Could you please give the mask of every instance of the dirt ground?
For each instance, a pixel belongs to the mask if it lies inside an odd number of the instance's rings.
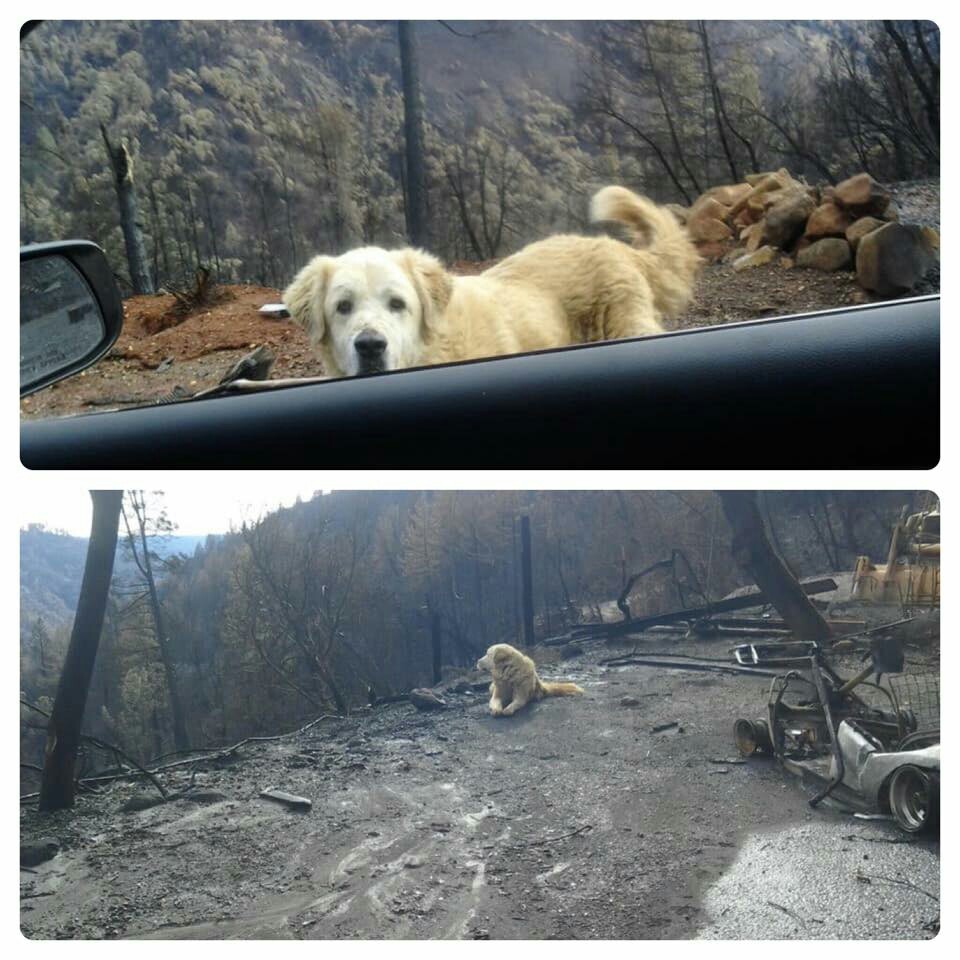
[[[541,669],[546,678],[572,677],[586,689],[585,697],[547,699],[511,718],[492,718],[478,692],[447,693],[448,709],[423,714],[404,702],[323,723],[289,740],[245,746],[234,761],[204,764],[196,785],[205,795],[128,813],[119,809],[131,796],[152,795],[146,788],[121,783],[81,800],[75,810],[46,816],[21,809],[22,841],[56,836],[62,852],[21,877],[22,931],[30,938],[292,939],[395,938],[499,939],[930,938],[939,921],[939,843],[905,838],[892,825],[806,804],[807,788],[767,760],[740,761],[730,735],[734,719],[762,715],[769,680],[633,666],[610,668],[597,662],[626,650],[600,646],[563,663],[554,655]],[[637,640],[642,650],[730,659],[726,641],[671,640],[650,632]],[[267,787],[311,798],[312,810],[301,814],[258,796]],[[936,654],[909,649],[910,669],[939,671]],[[859,669],[859,661],[837,664],[844,674]]]
[[[281,302],[279,290],[254,286],[222,287],[227,299],[191,313],[178,325],[168,326],[176,301],[172,295],[138,296],[124,300],[124,325],[119,339],[107,356],[87,370],[20,401],[22,418],[55,416],[153,403],[169,394],[177,385],[191,393],[216,385],[229,368],[253,348],[267,344],[276,356],[272,377],[297,377],[317,375],[319,371],[304,332],[289,320],[270,320],[257,313],[264,304]]]
[[[226,299],[193,312],[177,325],[170,326],[175,299],[170,295],[132,297],[124,302],[124,329],[114,349],[94,367],[21,401],[22,418],[48,417],[154,403],[179,387],[191,393],[214,386],[236,361],[258,345],[269,345],[276,357],[270,378],[316,376],[324,373],[318,360],[312,355],[305,333],[289,320],[268,320],[257,313],[263,304],[282,302],[280,290],[254,286],[222,287]],[[870,301],[849,270],[826,274],[815,270],[785,269],[776,262],[737,274],[729,263],[707,264],[699,276],[694,303],[678,325],[680,329],[822,310]],[[893,185],[892,192],[903,221],[939,227],[939,184],[932,180]],[[935,268],[911,295],[940,291],[939,268]],[[476,274],[492,264],[461,261],[451,265],[454,272],[464,275]]]

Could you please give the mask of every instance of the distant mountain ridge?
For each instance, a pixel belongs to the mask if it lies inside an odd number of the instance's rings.
[[[21,638],[28,635],[36,617],[41,616],[48,627],[54,627],[72,620],[79,594],[89,539],[47,529],[39,525],[31,525],[20,531],[20,626]],[[198,546],[207,542],[209,535],[172,535],[164,538],[151,538],[151,549],[163,558],[180,553],[192,556]],[[130,564],[125,560],[119,541],[114,576],[128,576]]]

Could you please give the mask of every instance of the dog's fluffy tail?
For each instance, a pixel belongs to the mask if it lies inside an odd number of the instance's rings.
[[[676,319],[688,305],[692,296],[693,281],[702,262],[685,229],[669,211],[650,200],[620,186],[607,186],[592,196],[590,207],[590,221],[595,224],[614,223],[627,228],[634,248],[654,257],[658,262],[659,270],[645,272],[651,285],[659,312],[667,318]]]
[[[541,692],[543,696],[565,696],[580,695],[584,693],[583,689],[576,684],[571,682],[553,682],[540,680]]]

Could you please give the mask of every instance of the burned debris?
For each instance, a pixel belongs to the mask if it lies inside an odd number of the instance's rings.
[[[734,740],[743,757],[770,752],[785,769],[816,785],[812,807],[829,798],[847,809],[891,815],[902,830],[912,833],[935,831],[939,826],[939,776],[940,764],[939,675],[906,673],[904,651],[898,631],[913,622],[909,615],[840,639],[832,646],[850,650],[861,648],[865,665],[852,677],[843,677],[831,666],[827,644],[778,643],[742,645],[734,651],[739,663],[790,668],[772,680],[765,719],[739,718],[734,725]],[[906,614],[917,608],[937,608],[940,600],[940,549],[939,508],[908,515],[905,506],[893,530],[886,565],[873,565],[866,556],[858,557],[852,579],[851,602]]]
[[[939,678],[935,676],[899,676],[904,656],[895,643],[872,644],[871,664],[852,678],[841,677],[829,664],[822,648],[811,643],[806,651],[775,652],[758,656],[755,662],[794,668],[772,679],[765,719],[736,719],[733,738],[742,757],[771,753],[784,768],[817,788],[809,803],[814,807],[829,797],[850,811],[890,813],[902,829],[912,833],[937,829],[939,817]],[[884,685],[868,679],[871,674],[893,674]]]
[[[836,578],[797,582],[770,542],[751,493],[720,493],[733,534],[733,555],[759,586],[711,603],[700,590],[704,603],[633,619],[627,599],[631,586],[656,569],[677,572],[677,553],[631,577],[617,602],[623,621],[576,626],[567,634],[547,639],[546,645],[580,645],[598,640],[622,642],[643,632],[744,640],[730,649],[731,658],[693,657],[678,653],[627,653],[598,661],[608,668],[634,666],[725,675],[752,675],[771,679],[765,716],[736,718],[732,737],[741,758],[771,757],[811,789],[810,806],[826,803],[845,811],[886,816],[908,833],[933,832],[939,828],[939,674],[906,672],[903,642],[938,630],[938,622],[927,616],[940,602],[940,508],[909,514],[905,506],[893,528],[885,564],[873,564],[867,556],[857,557],[845,606],[833,602],[826,617],[813,596],[839,592]],[[727,614],[772,605],[781,616],[733,616]],[[836,662],[845,659],[855,665],[841,668]]]

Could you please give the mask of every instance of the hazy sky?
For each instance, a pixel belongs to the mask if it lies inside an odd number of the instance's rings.
[[[295,476],[287,478],[273,474],[254,477],[248,480],[224,472],[222,483],[209,483],[200,488],[188,482],[167,485],[164,498],[169,517],[177,526],[176,534],[195,535],[226,532],[232,524],[237,525],[245,519],[252,519],[279,506],[287,506],[295,502],[298,495],[304,500],[310,500],[317,489],[316,481],[308,482]],[[92,507],[88,490],[74,483],[50,486],[45,484],[21,493],[19,499],[20,526],[40,522],[49,528],[65,530],[74,536],[89,536]]]

